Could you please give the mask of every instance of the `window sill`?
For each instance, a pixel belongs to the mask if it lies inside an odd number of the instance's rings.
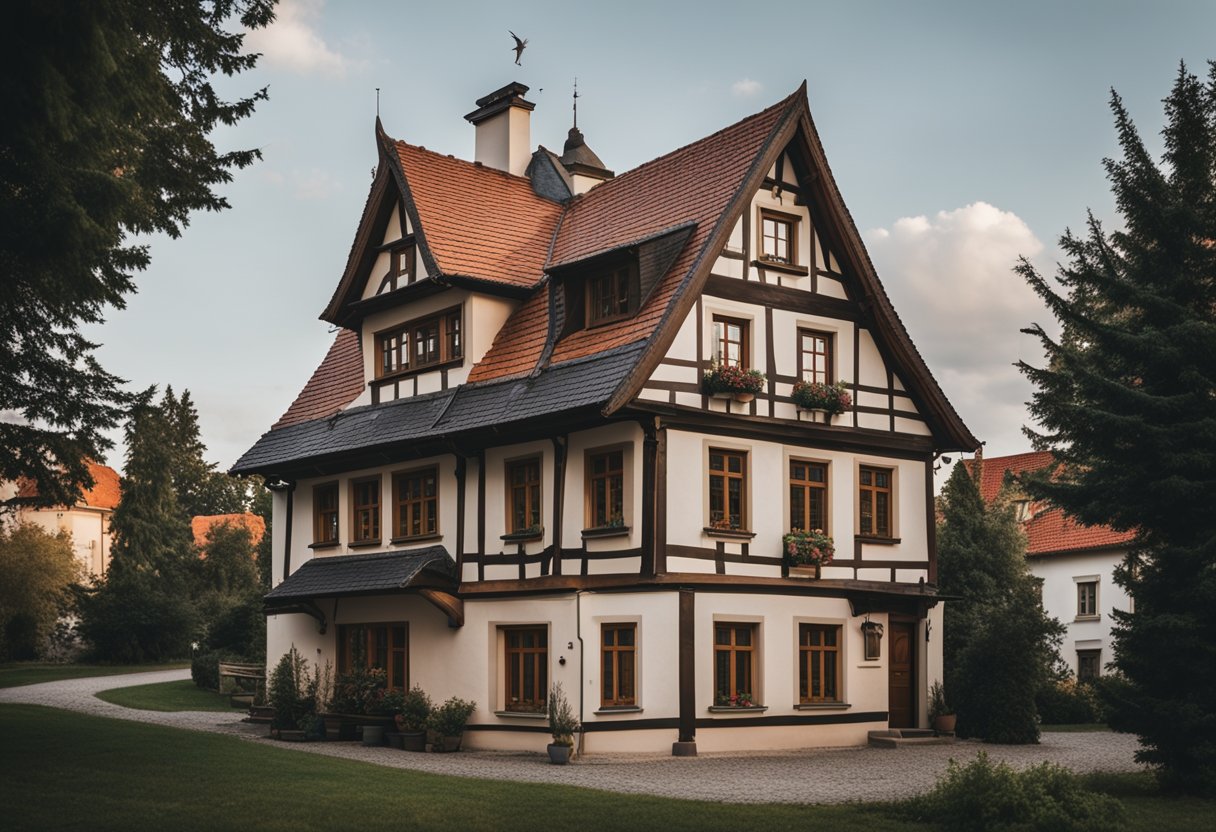
[[[375,540],[356,541],[352,541],[347,544],[348,548],[369,548],[383,545],[383,541],[380,539],[373,539]]]
[[[632,527],[626,526],[613,526],[611,527],[598,527],[583,529],[581,533],[583,539],[606,538],[629,535]]]
[[[533,720],[548,720],[547,712],[533,712],[500,710],[494,712],[494,716],[502,718],[513,718]]]
[[[712,713],[754,713],[763,712],[768,710],[768,706],[756,705],[746,707],[728,706],[709,706],[708,711]]]
[[[752,260],[751,266],[798,276],[805,276],[809,275],[809,271],[808,267],[762,259]]]
[[[794,710],[845,710],[851,708],[851,704],[842,702],[826,702],[822,703],[801,703],[794,705]]]
[[[883,545],[897,545],[901,543],[901,539],[894,537],[885,537],[869,535],[855,535],[855,540],[864,544]]]
[[[437,540],[442,539],[443,535],[439,533],[429,533],[429,534],[400,537],[395,537],[390,539],[390,543],[395,544],[405,544]]]
[[[704,535],[715,538],[719,538],[733,540],[751,540],[756,536],[756,532],[741,530],[719,529],[704,526],[703,531]]]
[[[1077,615],[1074,619],[1075,622],[1092,622],[1101,620],[1101,614],[1095,614],[1093,615]]]
[[[596,715],[608,715],[625,713],[630,714],[643,713],[643,708],[635,706],[610,706],[603,707],[593,712]]]
[[[541,540],[543,537],[543,530],[539,531],[516,532],[503,535],[499,538],[503,541],[508,542],[525,542]]]
[[[333,541],[331,542],[321,542],[309,544],[308,548],[313,550],[328,549],[336,548],[340,546],[340,541]]]

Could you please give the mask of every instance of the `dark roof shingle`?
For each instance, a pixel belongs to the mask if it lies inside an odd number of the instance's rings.
[[[344,556],[319,556],[307,561],[265,596],[266,605],[310,599],[391,592],[407,588],[425,570],[454,587],[456,583],[456,564],[443,546],[434,546],[415,550]]]

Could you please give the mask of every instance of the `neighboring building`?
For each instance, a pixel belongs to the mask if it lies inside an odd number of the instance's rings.
[[[1009,494],[1027,537],[1027,557],[1032,573],[1042,579],[1043,604],[1047,613],[1065,625],[1066,633],[1061,652],[1064,659],[1080,680],[1101,676],[1104,667],[1112,658],[1112,610],[1129,610],[1132,602],[1125,590],[1113,581],[1114,570],[1122,561],[1134,537],[1134,533],[1117,531],[1101,526],[1084,526],[1067,517],[1062,510],[1032,500],[1015,490]],[[1051,452],[1032,452],[1002,457],[984,457],[981,462],[980,491],[986,502],[994,502],[1009,476],[1042,470],[1055,464]]]
[[[514,83],[476,102],[476,162],[466,162],[392,139],[376,124],[378,165],[344,274],[321,318],[340,329],[329,352],[287,413],[239,460],[233,472],[264,474],[275,492],[267,651],[271,661],[294,645],[310,658],[348,666],[357,639],[396,686],[419,684],[438,700],[455,695],[478,702],[465,742],[475,748],[542,749],[547,740],[543,709],[549,684],[563,682],[585,727],[585,751],[690,751],[864,744],[868,730],[926,725],[927,686],[942,673],[932,493],[935,456],[979,446],[943,395],[890,304],[831,175],[802,88],[773,107],[626,173],[613,175],[573,128],[562,155],[530,147],[527,88]],[[834,537],[837,557],[817,578],[792,574],[782,560],[783,534],[818,527]],[[794,406],[791,389],[798,379],[845,383],[857,405],[831,422]],[[703,394],[701,376],[714,362],[759,369],[768,379],[750,402]]]
[[[52,535],[64,530],[71,534],[74,553],[89,575],[96,579],[105,575],[109,567],[113,537],[110,527],[110,518],[120,499],[120,478],[117,472],[105,465],[89,462],[88,467],[94,482],[93,487],[84,491],[80,500],[72,507],[59,506],[46,508],[21,507],[16,510],[14,517],[17,521],[33,523]],[[37,497],[37,489],[28,481],[22,481],[10,486],[10,492],[21,498]]]
[[[240,525],[249,530],[252,544],[255,548],[260,543],[265,533],[265,520],[260,516],[249,512],[228,514],[196,516],[192,518],[191,526],[194,543],[201,551],[204,558],[207,535],[214,526],[225,524]]]

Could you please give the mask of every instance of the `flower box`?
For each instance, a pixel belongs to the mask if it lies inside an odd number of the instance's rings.
[[[817,529],[809,531],[795,530],[783,536],[783,558],[791,576],[818,578],[821,566],[831,562],[835,552],[833,539],[821,530]]]
[[[831,417],[852,408],[852,400],[844,381],[831,384],[816,382],[796,381],[791,396],[797,408],[808,411],[819,411],[827,414],[826,422],[830,423]]]
[[[705,373],[702,380],[702,389],[706,394],[719,398],[731,398],[741,402],[751,401],[755,395],[763,391],[766,383],[766,377],[757,370],[750,370],[734,365],[723,365],[714,363]]]

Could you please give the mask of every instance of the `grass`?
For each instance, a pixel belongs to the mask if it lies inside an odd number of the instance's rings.
[[[1045,733],[1060,732],[1072,733],[1083,732],[1109,732],[1111,729],[1104,723],[1081,723],[1079,724],[1047,724],[1041,725],[1041,731]]]
[[[1088,787],[1118,797],[1125,806],[1130,830],[1167,830],[1171,832],[1210,832],[1216,812],[1216,800],[1172,795],[1164,796],[1159,791],[1154,777],[1146,772],[1134,773],[1109,773],[1088,775],[1082,779]]]
[[[136,665],[60,664],[29,662],[12,663],[0,664],[0,688],[14,687],[60,680],[155,671],[186,668],[190,666],[188,662]]]
[[[95,695],[102,700],[128,708],[155,711],[233,711],[228,696],[199,688],[190,680],[175,681],[117,688],[100,692]]]

